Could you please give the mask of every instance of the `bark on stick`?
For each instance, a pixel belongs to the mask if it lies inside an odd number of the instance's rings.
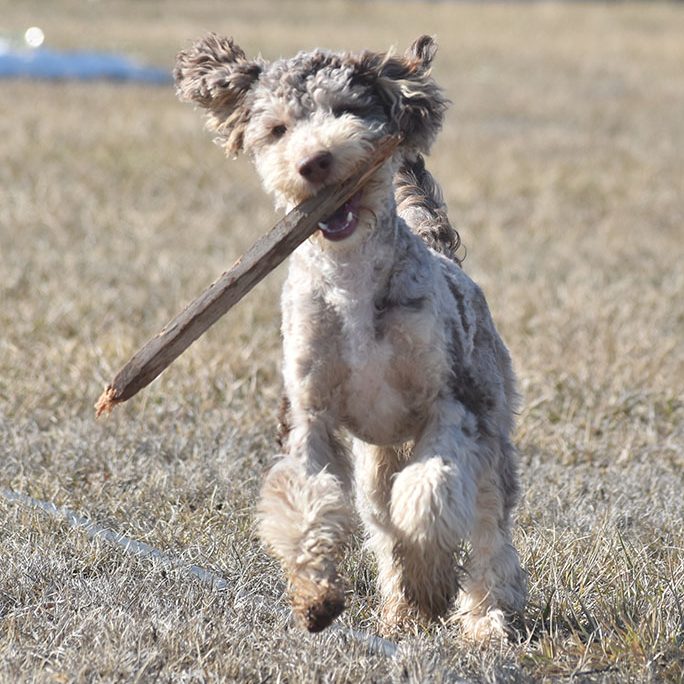
[[[126,401],[151,382],[197,339],[317,229],[317,223],[330,215],[365,184],[370,177],[395,150],[400,141],[399,136],[389,136],[381,140],[365,167],[340,185],[325,188],[316,195],[297,206],[275,225],[271,231],[261,238],[226,272],[222,275],[149,341],[124,365],[104,391],[95,406],[97,417],[112,410],[116,404]]]

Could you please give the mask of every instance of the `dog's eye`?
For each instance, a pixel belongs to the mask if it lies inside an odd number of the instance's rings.
[[[283,137],[287,131],[287,127],[283,124],[278,124],[280,125],[273,126],[271,130],[271,134],[273,138],[278,139]]]
[[[360,106],[352,104],[348,104],[344,105],[338,105],[333,107],[332,112],[335,117],[339,117],[346,114],[362,118],[364,113],[364,109]]]

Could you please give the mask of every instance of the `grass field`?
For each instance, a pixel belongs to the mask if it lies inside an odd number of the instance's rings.
[[[34,23],[43,28],[51,47],[120,49],[170,69],[177,50],[208,29],[234,35],[248,52],[270,58],[323,43],[332,48],[403,48],[420,32],[436,34],[441,45],[434,72],[454,103],[430,162],[468,251],[464,267],[482,285],[515,361],[524,401],[517,432],[525,491],[515,537],[531,582],[527,627],[519,642],[479,649],[462,644],[457,626],[440,625],[402,640],[394,658],[374,653],[337,633],[308,636],[289,625],[279,569],[263,552],[255,535],[254,508],[259,482],[274,453],[274,426],[280,388],[278,295],[283,269],[273,274],[150,387],[106,420],[94,421],[92,407],[102,388],[131,353],[220,273],[273,221],[274,215],[246,160],[227,161],[204,130],[198,113],[176,101],[173,89],[114,84],[0,82],[0,487],[75,509],[90,520],[226,577],[229,588],[217,592],[182,570],[138,557],[0,496],[0,681],[454,681],[458,676],[475,681],[684,681],[684,29],[684,4],[432,4],[377,2],[52,2],[0,0],[0,31],[19,33]],[[374,632],[377,608],[371,559],[358,542],[345,566],[351,594],[343,625]]]

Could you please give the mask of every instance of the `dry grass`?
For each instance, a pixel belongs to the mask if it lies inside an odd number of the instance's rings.
[[[233,585],[218,593],[182,573],[121,553],[37,512],[0,501],[0,679],[7,681],[224,681],[231,678],[252,681],[449,681],[458,674],[476,680],[514,681],[565,678],[614,681],[684,680],[684,603],[684,208],[684,5],[505,5],[357,3],[1,2],[3,31],[41,24],[53,45],[124,49],[169,67],[178,48],[208,28],[234,34],[249,51],[272,57],[323,42],[334,48],[403,46],[419,32],[437,33],[442,45],[434,72],[455,103],[431,162],[469,251],[464,267],[482,283],[518,367],[525,404],[518,430],[526,491],[516,536],[532,585],[526,632],[519,643],[479,650],[462,645],[456,627],[437,627],[402,642],[396,659],[374,656],[332,634],[309,638],[288,627],[280,612],[282,579],[254,536],[253,509],[260,478],[273,453],[272,436],[279,385],[278,291],[283,273],[274,274],[180,359],[162,378],[110,419],[95,424],[91,406],[118,366],[271,224],[273,215],[246,161],[227,163],[202,130],[198,114],[176,102],[172,90],[108,84],[3,82],[0,89],[0,485],[72,507],[103,525],[222,573]],[[347,564],[352,604],[343,623],[372,630],[376,609],[370,560],[358,545]]]

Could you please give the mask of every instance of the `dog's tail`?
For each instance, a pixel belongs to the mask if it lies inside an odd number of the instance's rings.
[[[404,219],[413,232],[417,234],[433,249],[460,264],[462,260],[458,253],[461,243],[459,233],[452,226],[449,221],[441,189],[426,167],[422,155],[416,155],[414,159],[405,158],[395,176],[395,196],[398,214]]]

